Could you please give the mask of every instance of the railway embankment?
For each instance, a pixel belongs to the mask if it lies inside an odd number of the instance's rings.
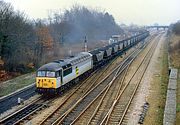
[[[7,95],[19,90],[23,88],[28,86],[29,85],[30,85],[35,82],[35,73],[30,73],[20,76],[17,77],[10,80],[4,81],[6,82],[1,82],[0,85],[0,97],[7,96]]]

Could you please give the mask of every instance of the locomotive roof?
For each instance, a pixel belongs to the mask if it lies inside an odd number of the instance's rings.
[[[79,61],[79,59],[84,58],[82,59],[88,58],[92,55],[91,54],[87,52],[82,52],[80,53],[76,56],[66,59],[61,60],[57,60],[46,64],[40,67],[38,70],[45,71],[57,71],[62,68],[65,69],[72,66],[74,64],[78,63]]]
[[[81,61],[85,60],[90,57],[93,56],[88,52],[82,52],[78,54],[72,58],[67,59],[66,61],[72,64],[72,65],[76,64]]]
[[[61,68],[61,64],[56,62],[52,62],[48,63],[40,67],[38,70],[43,71],[56,71],[60,69]]]

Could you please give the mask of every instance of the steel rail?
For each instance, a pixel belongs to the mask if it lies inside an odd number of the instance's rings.
[[[63,105],[61,104],[54,110],[56,111],[54,111],[43,120],[40,124],[40,125],[44,123],[45,123],[45,120],[46,122],[49,118],[50,120],[50,117]],[[127,61],[133,54],[134,52],[135,54],[135,51],[131,53],[126,59],[122,61],[123,63]],[[88,90],[82,95],[86,95],[89,94],[89,89],[85,89]],[[95,85],[91,84],[91,87],[88,88],[90,88]],[[69,97],[74,94],[72,92]],[[62,117],[66,114],[64,113],[64,114],[60,116]],[[107,78],[106,76],[104,80],[107,79]],[[80,98],[81,101],[83,96]],[[102,82],[103,80],[99,81]],[[58,120],[57,118],[56,122]],[[106,69],[108,69],[107,67]],[[110,65],[109,64],[109,66],[110,66]],[[109,72],[109,74],[110,74],[110,73]],[[101,76],[101,75],[100,74],[100,76]],[[96,79],[96,81],[97,81],[97,80]],[[95,82],[94,81],[94,83],[95,83]],[[96,85],[97,87],[97,84]],[[92,89],[91,88],[91,90],[92,90]]]
[[[88,92],[88,90],[92,88],[96,82],[100,79],[100,75],[101,77],[108,69],[111,65],[113,63],[114,63],[116,58],[114,59],[112,60],[114,61],[112,61],[107,65],[106,66],[104,69],[101,69],[101,68],[97,70],[95,70],[92,74],[94,75],[92,77],[88,77],[85,81],[83,81],[80,86],[78,86],[75,90],[71,92],[69,96],[58,106],[55,110],[46,117],[44,118],[46,119],[42,119],[44,120],[40,122],[39,125],[41,125],[45,124],[45,122],[49,119],[51,118],[49,117],[53,117],[53,113],[54,115],[56,111],[57,112],[62,106],[63,105],[77,92],[77,90],[81,88],[83,84],[82,83],[85,83],[94,76],[94,77],[98,78],[94,80],[90,85],[89,87],[88,85],[88,89],[87,87],[84,93],[84,94]],[[98,76],[95,74],[99,71],[100,71],[102,72],[98,74]]]
[[[38,107],[34,109],[34,110],[23,117],[19,119],[19,120],[12,124],[12,125],[16,125],[20,124],[23,120],[30,116],[44,107],[44,105],[39,105],[35,106]]]
[[[78,104],[89,94],[102,83],[113,73],[123,64],[121,64],[119,65],[109,73],[107,73],[109,74],[104,77],[106,78],[104,78],[92,88],[91,87],[91,91],[90,89],[87,93],[83,93],[85,94],[72,106],[71,107],[70,109],[66,111],[63,115],[60,115],[62,116],[58,118],[53,124],[58,124],[58,121],[62,121],[64,118],[65,120],[65,118]],[[121,62],[124,63],[132,56],[134,52],[127,57],[129,58],[127,58]]]
[[[102,83],[113,73],[120,67],[122,67],[124,63],[130,59],[131,57],[136,51],[135,51],[128,57],[130,58],[126,58],[123,62],[123,63],[119,65],[114,69],[112,70],[114,71],[112,71],[103,79],[97,84],[96,85],[96,86],[89,91],[88,90],[88,94],[87,92],[83,97],[79,98],[81,99],[79,100],[68,110],[60,117],[53,123],[53,125],[56,124],[60,124],[66,117],[79,103],[89,94]]]
[[[86,94],[82,96],[84,97],[82,97],[68,110],[60,117],[51,125],[60,124],[61,124],[66,117],[79,103],[86,97],[94,90],[102,83],[116,70],[112,70],[114,71],[110,73],[101,81],[94,87],[89,91],[86,93],[84,93]],[[95,96],[96,98],[97,96],[98,95]],[[106,86],[105,84],[105,86],[104,89]],[[99,95],[101,94],[97,94]]]
[[[58,111],[61,106],[65,104],[68,100],[69,98],[70,100],[70,96],[71,98],[74,94],[75,92],[76,94],[77,90],[81,88],[83,84],[80,84],[76,89],[72,91],[64,101],[57,107],[56,108],[55,110],[46,117],[44,118],[46,119],[42,119],[44,120],[40,122],[39,125],[43,125],[50,117],[52,117],[55,112]],[[87,82],[90,78],[89,76],[84,82]],[[96,70],[95,74],[97,72]]]
[[[25,110],[32,105],[36,103],[42,99],[43,98],[39,97],[37,99],[33,101],[29,104],[22,108],[11,114],[7,116],[1,120],[0,119],[0,124],[3,124],[7,122],[17,115],[18,114],[24,110]]]
[[[118,76],[117,73],[113,78],[111,82],[97,95],[93,101],[89,103],[86,107],[78,116],[77,118],[76,116],[76,118],[73,122],[72,121],[70,125],[74,124],[81,116],[95,101],[99,98],[102,93],[103,95],[98,105],[95,110],[96,112],[98,110],[101,104],[108,92],[110,88],[114,83]],[[122,69],[123,70],[126,68]]]
[[[108,87],[108,90],[107,88],[106,92],[101,99],[98,105],[95,110],[91,116],[91,117],[88,121],[87,125],[89,125],[95,115],[99,109],[106,95],[112,84],[111,83]],[[118,92],[116,93],[119,93],[120,89],[122,86],[122,80],[124,80],[125,76],[125,75],[127,72],[127,70],[133,61],[139,53],[141,50],[139,50],[131,61],[127,64],[127,68],[123,70],[125,70],[125,72],[122,79],[118,88]],[[115,77],[117,78],[121,73],[117,73]],[[73,123],[75,122],[74,120]]]
[[[118,88],[118,91],[115,98],[117,98],[119,93],[119,94],[122,86],[122,84],[124,80],[127,73],[127,72],[131,64],[133,61],[138,55],[142,51],[142,49],[140,50],[136,53],[135,57],[129,62],[128,67],[126,68],[126,70],[121,81],[121,80],[119,88]],[[99,104],[95,111],[94,112],[90,119],[89,119],[88,123],[86,124],[89,125],[90,124],[94,116],[95,116],[95,114],[97,113],[97,110],[98,110],[100,105]],[[117,75],[119,75],[118,73]],[[101,101],[100,103],[102,103]],[[101,100],[102,101],[102,100]]]
[[[132,76],[121,92],[119,94],[115,100],[114,101],[114,102],[111,107],[109,111],[106,115],[102,121],[100,125],[104,124],[105,121],[105,125],[107,125],[109,121],[110,117],[111,114],[116,104],[124,92],[127,87],[130,83],[133,78],[139,69],[140,67],[143,63],[148,55],[151,51],[153,47],[153,44],[152,46],[147,53],[140,64],[139,65],[135,72],[134,72]],[[132,98],[133,100],[133,97]],[[129,103],[130,105],[130,102]]]
[[[133,99],[135,95],[142,80],[146,72],[152,57],[154,53],[154,51],[156,48],[159,41],[158,39],[158,41],[155,45],[155,47],[153,47],[152,52],[150,55],[150,60],[149,58],[148,63],[145,68],[140,79],[140,80],[136,86],[130,99],[126,107],[125,111],[124,111],[122,116],[118,124],[119,125],[121,125],[126,114],[128,110]]]

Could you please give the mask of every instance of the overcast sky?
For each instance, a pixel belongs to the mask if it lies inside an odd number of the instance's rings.
[[[69,9],[72,5],[77,4],[82,5],[93,8],[101,8],[113,15],[116,21],[116,22],[121,23],[130,24],[132,23],[140,25],[150,25],[156,23],[158,23],[164,25],[168,25],[173,22],[175,22],[180,19],[180,0],[4,0],[4,1],[12,3],[12,4],[16,10],[20,10],[25,12],[30,18],[47,18],[48,12],[48,10],[60,10]]]

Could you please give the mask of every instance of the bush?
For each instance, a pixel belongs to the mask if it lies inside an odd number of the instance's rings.
[[[176,35],[180,35],[180,22],[178,22],[174,24],[172,28],[172,30]]]

